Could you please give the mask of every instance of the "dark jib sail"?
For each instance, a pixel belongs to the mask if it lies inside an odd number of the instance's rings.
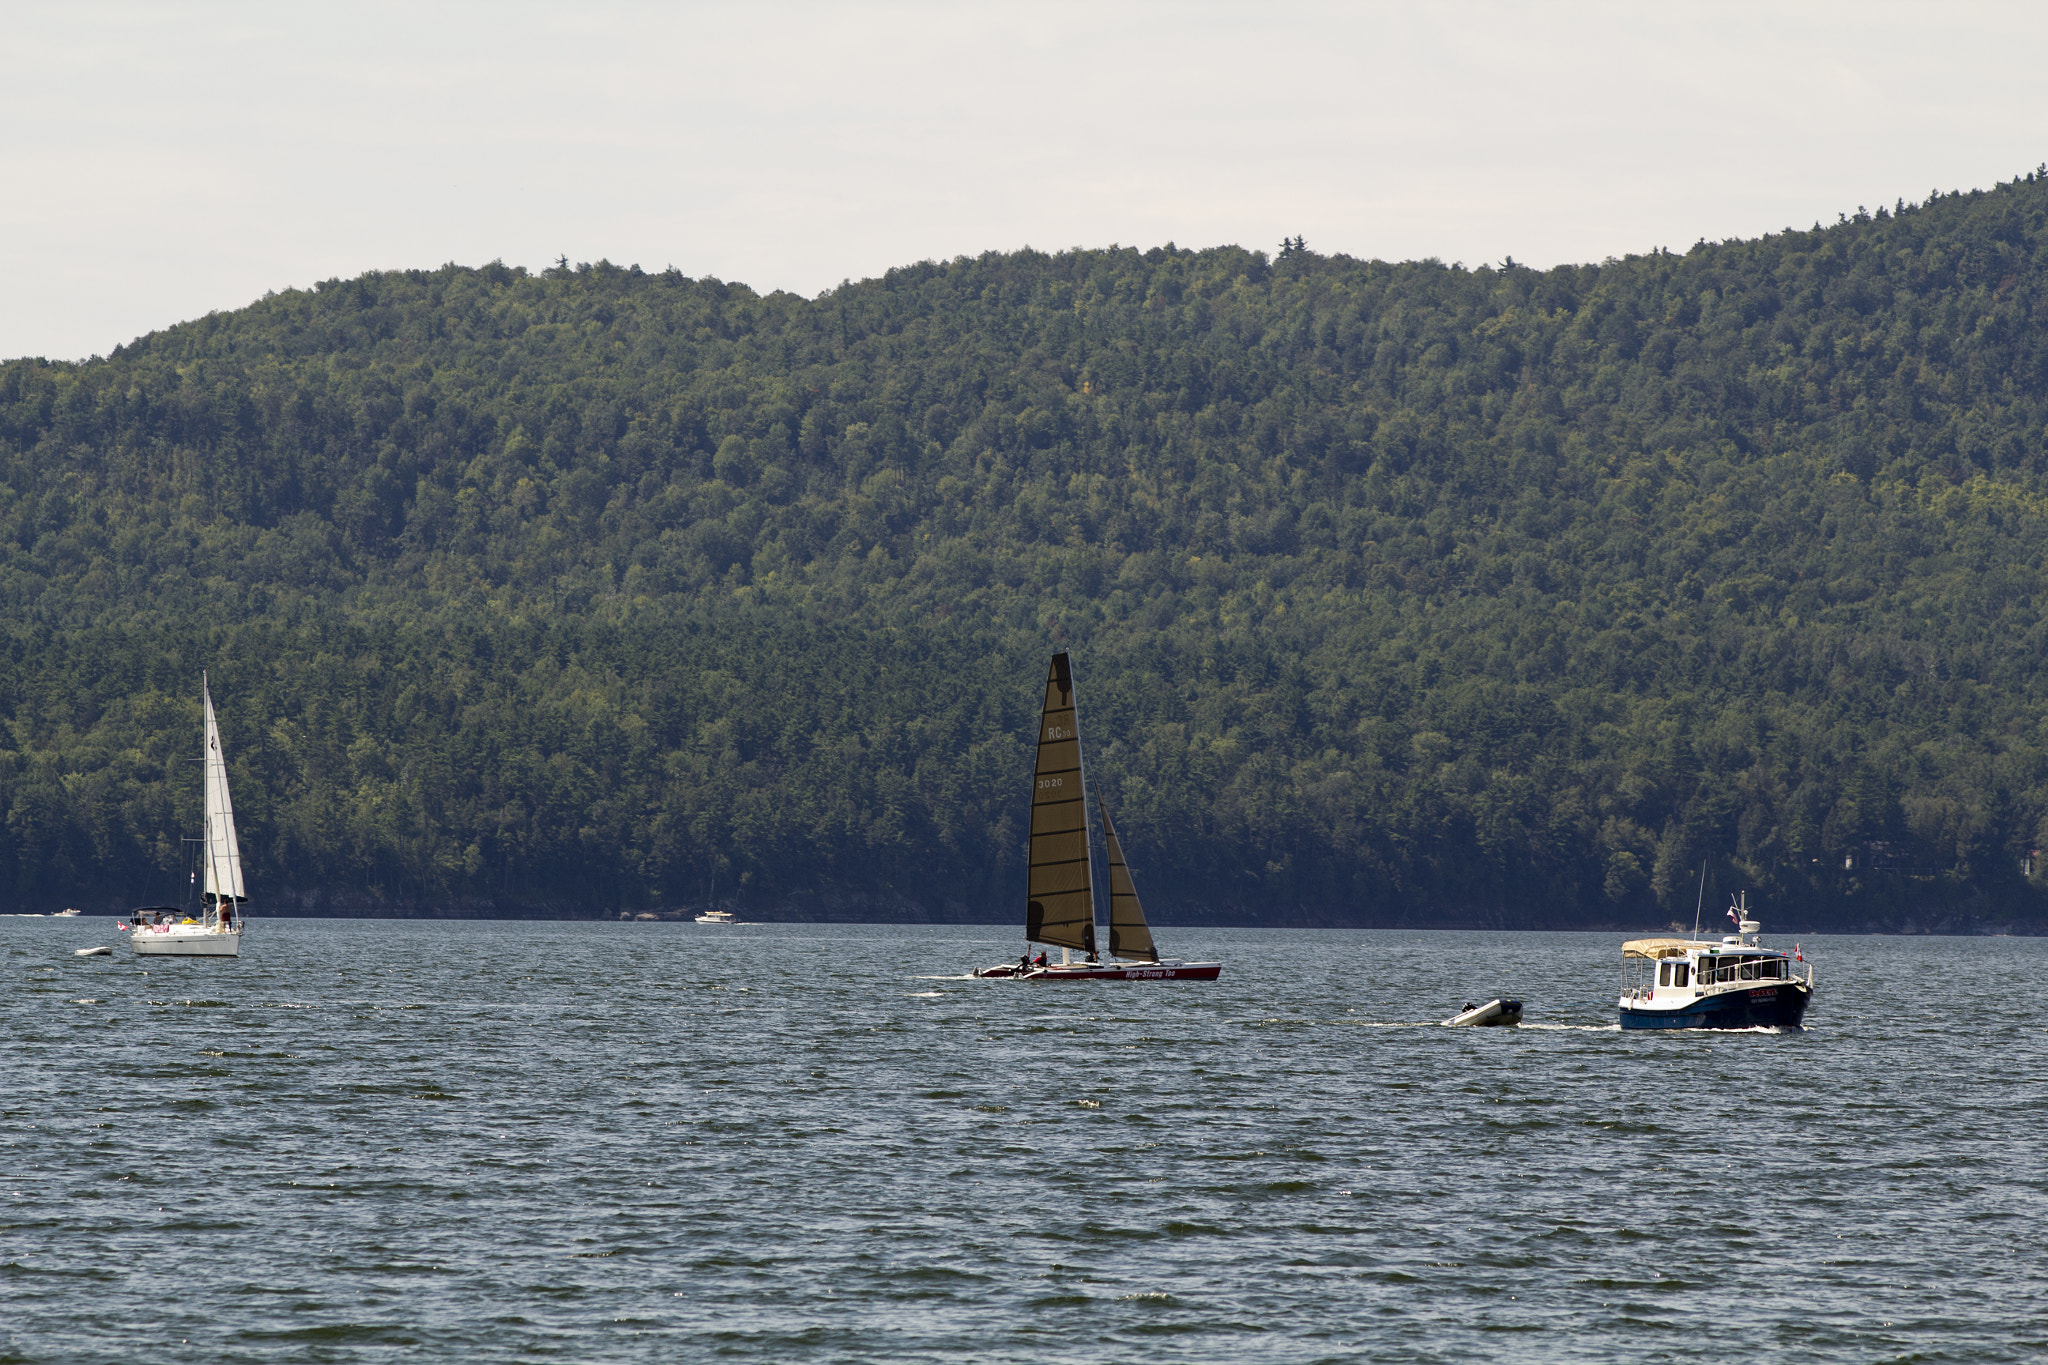
[[[1085,797],[1072,672],[1067,652],[1053,655],[1044,692],[1032,800],[1028,860],[1026,936],[1030,941],[1094,952],[1094,908]]]
[[[1109,946],[1111,957],[1156,962],[1158,957],[1138,896],[1106,803],[1098,796],[1098,804],[1107,845],[1110,893]]]

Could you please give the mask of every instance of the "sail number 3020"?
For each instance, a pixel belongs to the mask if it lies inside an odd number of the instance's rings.
[[[1060,788],[1063,784],[1063,778],[1057,777],[1041,778],[1037,780],[1037,789],[1042,790],[1052,788]]]

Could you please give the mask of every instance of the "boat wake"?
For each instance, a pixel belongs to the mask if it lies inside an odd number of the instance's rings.
[[[1807,1031],[1805,1026],[1757,1025],[1731,1028],[1704,1028],[1690,1031],[1699,1032],[1730,1034],[1759,1034],[1768,1035],[1795,1034]]]
[[[1586,1025],[1524,1022],[1501,1030],[1502,1032],[1527,1031],[1588,1032],[1620,1032],[1620,1024]],[[1401,1029],[1410,1028],[1443,1028],[1441,1021],[1374,1021],[1340,1020],[1335,1022],[1366,1028]]]

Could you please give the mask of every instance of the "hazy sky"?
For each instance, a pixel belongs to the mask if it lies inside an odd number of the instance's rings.
[[[2008,179],[2048,159],[2048,6],[2038,4],[1738,3],[948,4],[41,4],[0,2],[0,356],[84,357],[179,320],[364,269],[608,259],[810,294],[905,262],[1023,246],[1274,244],[1297,232],[1316,250],[1395,259],[1578,261],[1835,220],[1841,211]]]

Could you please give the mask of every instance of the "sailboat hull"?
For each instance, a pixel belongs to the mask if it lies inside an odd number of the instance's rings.
[[[167,926],[159,928],[140,927],[131,934],[136,955],[239,957],[240,930],[223,931],[195,926]]]
[[[1014,963],[979,970],[974,975],[986,979],[1012,979],[1041,982],[1099,980],[1133,981],[1142,980],[1217,980],[1221,970],[1221,962],[1163,962],[1138,964],[1071,963],[1021,970]]]

